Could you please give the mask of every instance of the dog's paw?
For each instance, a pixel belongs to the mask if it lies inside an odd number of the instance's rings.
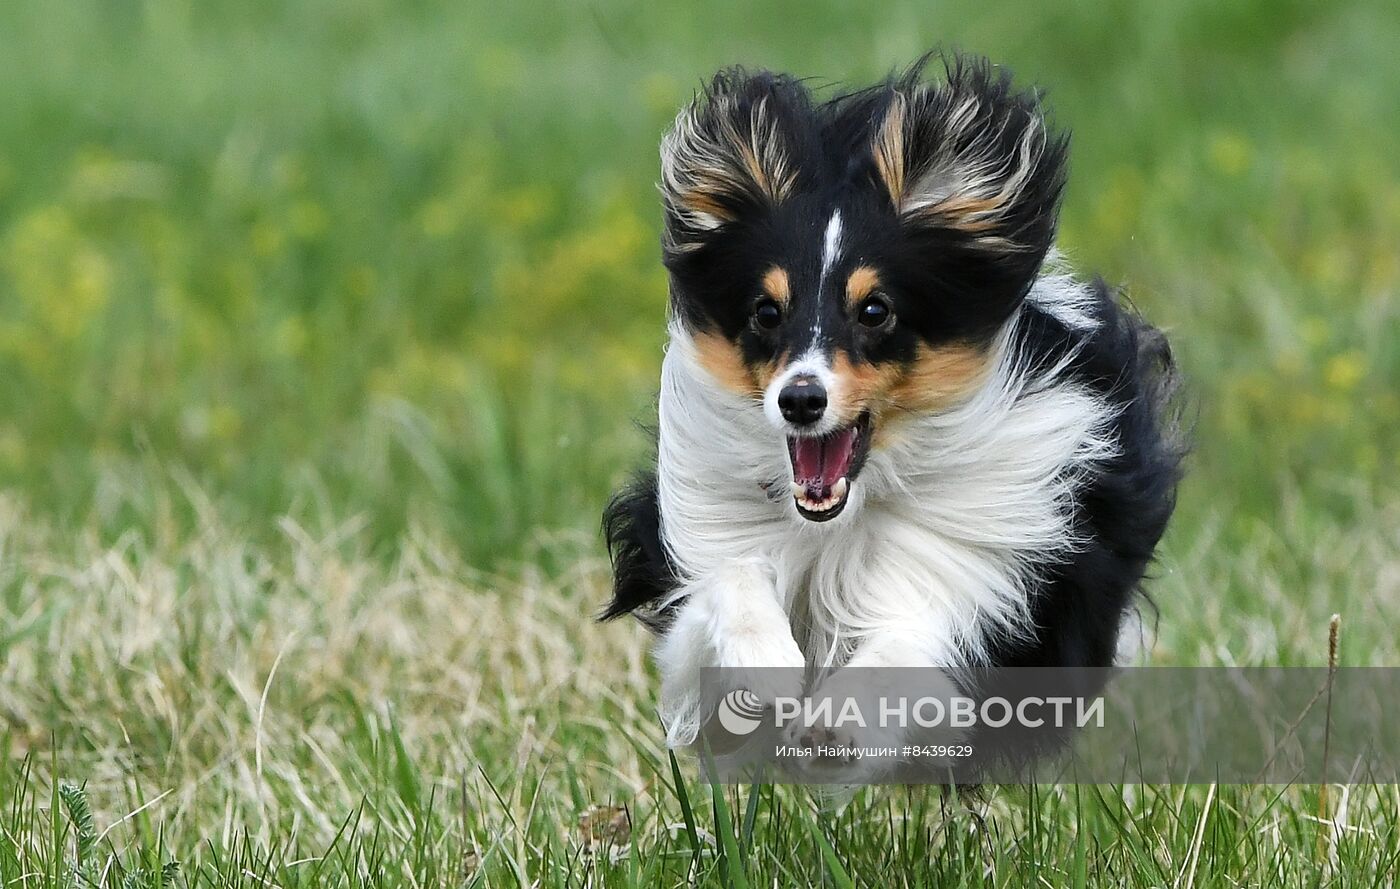
[[[941,746],[956,744],[965,733],[945,725],[927,726],[904,708],[914,696],[914,689],[906,686],[911,674],[845,668],[828,677],[784,724],[782,738],[789,752],[787,762],[805,780],[834,784],[868,783],[886,779],[910,765],[937,766],[929,757]],[[918,692],[947,701],[957,694],[957,688],[944,673],[924,677]]]
[[[876,699],[859,682],[859,675],[838,673],[818,687],[783,727],[783,739],[791,754],[788,761],[805,780],[833,784],[866,783],[874,780],[901,760],[903,728],[895,724],[884,724]]]
[[[898,765],[903,759],[903,729],[873,725],[828,725],[822,722],[809,725],[800,717],[787,724],[783,732],[783,741],[791,755],[784,761],[806,780],[834,784],[853,784],[873,782]]]
[[[751,693],[765,707],[773,707],[780,698],[796,698],[802,693],[805,658],[790,633],[784,627],[782,632],[758,632],[733,634],[717,646],[716,666],[722,693],[741,689]]]
[[[701,731],[719,715],[729,716],[731,725],[723,725],[730,734],[744,735],[731,727],[738,721],[750,728],[753,719],[771,723],[770,715],[780,698],[797,698],[803,690],[805,659],[786,625],[744,628],[724,635],[711,634],[708,626],[690,624],[666,637],[659,652],[662,671],[660,710],[670,747],[683,747],[695,743]]]

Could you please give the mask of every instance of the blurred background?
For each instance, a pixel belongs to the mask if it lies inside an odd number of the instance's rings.
[[[1325,664],[1328,616],[1343,613],[1343,664],[1400,664],[1400,6],[1392,0],[990,4],[983,2],[579,2],[8,0],[0,5],[0,759],[0,879],[57,872],[70,847],[47,827],[51,785],[85,785],[101,826],[141,810],[106,841],[225,870],[229,887],[272,862],[312,861],[346,829],[370,850],[343,855],[344,885],[369,885],[355,863],[386,854],[420,886],[483,869],[513,885],[543,871],[548,885],[576,885],[575,825],[592,802],[626,807],[627,822],[665,847],[681,819],[652,706],[655,685],[639,626],[591,624],[609,583],[597,522],[608,492],[648,457],[667,293],[659,257],[658,142],[677,110],[716,67],[738,62],[796,72],[821,87],[869,83],[935,45],[986,54],[1047,91],[1054,119],[1075,133],[1060,243],[1081,273],[1102,272],[1171,335],[1188,387],[1197,446],[1151,590],[1154,663]],[[1004,864],[1009,886],[1045,879],[1044,862],[1114,847],[1119,861],[1162,860],[1139,884],[1164,885],[1197,853],[1215,792],[1160,797],[1130,789],[1112,802],[1132,815],[1085,822],[1079,796],[1050,794],[1060,807],[998,799],[1009,832],[1054,847]],[[1203,876],[1284,858],[1311,874],[1315,797],[1261,789],[1221,795],[1201,861]],[[981,818],[954,826],[966,853],[935,861],[853,807],[844,811],[838,851],[873,875],[983,860]],[[775,813],[804,811],[805,798],[767,794],[757,844],[800,851],[767,859],[772,884],[813,880],[824,856]],[[1378,832],[1348,831],[1355,867],[1390,867],[1366,837],[1396,835],[1393,797],[1342,804],[1379,814]],[[683,886],[688,855],[654,857]],[[1219,885],[1289,883],[1272,870]],[[1279,804],[1284,831],[1258,825]]]
[[[984,53],[1046,89],[1056,120],[1076,134],[1061,243],[1077,266],[1126,285],[1136,303],[1172,333],[1200,415],[1184,521],[1220,514],[1223,532],[1274,511],[1290,490],[1321,510],[1345,509],[1334,493],[1385,487],[1400,467],[1400,346],[1396,346],[1400,229],[1400,27],[1388,2],[1050,3],[1033,13],[995,14],[980,4],[774,4],[759,17],[747,2],[665,10],[648,3],[494,4],[356,1],[227,3],[96,1],[6,5],[0,23],[0,484],[58,519],[115,532],[142,518],[153,477],[187,473],[229,514],[250,522],[296,509],[365,515],[378,539],[390,543],[414,520],[446,527],[475,561],[522,558],[553,532],[581,532],[580,544],[596,547],[595,518],[607,491],[649,448],[634,422],[648,420],[659,363],[666,285],[658,259],[657,139],[708,72],[732,61],[798,72],[818,84],[865,83],[937,44]]]

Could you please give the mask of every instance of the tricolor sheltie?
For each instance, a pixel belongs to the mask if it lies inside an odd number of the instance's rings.
[[[984,61],[950,56],[939,79],[925,79],[923,62],[877,86],[819,102],[797,78],[765,72],[721,71],[680,115],[662,144],[663,256],[670,279],[669,342],[662,369],[656,466],[615,497],[604,517],[616,583],[606,619],[632,612],[657,633],[662,715],[671,744],[692,743],[714,708],[697,686],[704,668],[802,667],[810,683],[839,683],[843,668],[867,666],[981,667],[1110,665],[1132,599],[1172,512],[1182,453],[1170,405],[1175,377],[1167,342],[1100,280],[1080,281],[1066,269],[1054,246],[1068,140],[1049,127],[1035,93],[1015,89],[1008,74]],[[765,688],[759,678],[753,690],[764,699],[801,690]]]

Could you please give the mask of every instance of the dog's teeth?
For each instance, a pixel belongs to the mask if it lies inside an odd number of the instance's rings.
[[[845,498],[849,491],[850,484],[848,478],[843,476],[832,486],[827,497],[819,500],[813,500],[808,496],[806,487],[795,482],[791,483],[791,490],[798,503],[809,512],[823,512],[831,510]]]

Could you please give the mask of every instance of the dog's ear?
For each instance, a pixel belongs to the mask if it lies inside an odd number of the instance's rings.
[[[797,180],[795,114],[808,100],[804,88],[788,78],[763,72],[751,75],[738,68],[720,71],[705,90],[681,111],[661,146],[662,176],[661,186],[666,212],[666,247],[681,252],[700,246],[710,233],[753,212],[774,206],[790,194]]]
[[[1014,90],[1009,73],[994,70],[988,62],[954,57],[946,62],[947,80],[935,85],[922,80],[922,62],[889,84],[883,118],[875,124],[871,147],[876,178],[905,225],[935,238],[943,245],[989,261],[1029,267],[1032,275],[1054,239],[1059,203],[1064,186],[1067,139],[1050,133],[1036,94]]]

